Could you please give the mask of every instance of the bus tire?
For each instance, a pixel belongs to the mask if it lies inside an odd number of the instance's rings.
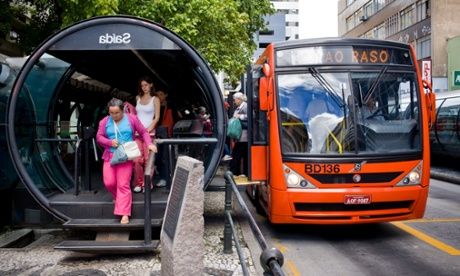
[[[260,200],[260,193],[259,189],[257,185],[254,185],[253,190],[254,198],[253,203],[256,210],[256,213],[265,217],[266,217],[266,214],[265,209],[264,209]]]

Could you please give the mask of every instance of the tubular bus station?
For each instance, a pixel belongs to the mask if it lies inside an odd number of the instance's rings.
[[[170,184],[175,161],[179,155],[187,155],[203,161],[205,166],[204,189],[210,183],[220,161],[225,139],[225,121],[222,95],[212,71],[205,60],[185,41],[164,27],[143,19],[125,16],[96,17],[81,22],[60,31],[46,40],[34,51],[23,65],[20,72],[2,66],[2,73],[9,73],[2,86],[2,98],[5,102],[6,116],[2,123],[7,144],[2,150],[2,164],[7,164],[1,174],[8,178],[5,185],[12,186],[18,181],[22,182],[39,205],[71,228],[115,228],[120,226],[113,214],[112,196],[107,192],[102,182],[102,150],[94,141],[98,123],[107,113],[107,103],[113,97],[132,103],[137,93],[138,80],[145,75],[153,78],[156,89],[168,92],[169,102],[174,104],[178,117],[172,137],[157,140],[160,146],[166,148]],[[152,225],[161,225],[168,196],[168,189],[155,189],[151,193],[151,203]],[[133,194],[132,222],[127,228],[143,228],[144,194]],[[204,106],[209,113],[213,128],[211,133],[203,134],[203,127],[193,114],[195,109]],[[20,179],[16,180],[13,168]]]

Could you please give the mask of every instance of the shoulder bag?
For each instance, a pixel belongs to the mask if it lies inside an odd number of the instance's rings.
[[[110,162],[113,165],[123,163],[129,160],[133,160],[141,156],[141,153],[139,148],[136,142],[134,141],[129,141],[124,143],[120,143],[119,145],[114,152],[113,156]],[[121,134],[118,127],[117,127],[116,123],[114,123],[115,133],[116,140],[118,141],[118,137],[117,133],[121,135]]]

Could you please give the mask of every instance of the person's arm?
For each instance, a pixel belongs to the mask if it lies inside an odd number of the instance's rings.
[[[100,145],[105,148],[109,148],[112,147],[112,140],[106,137],[106,133],[105,128],[107,124],[108,118],[109,117],[106,117],[100,121],[99,124],[98,130],[96,135],[96,139],[99,145]]]
[[[148,131],[145,128],[137,117],[138,116],[132,116],[132,120],[131,120],[134,125],[134,129],[138,132],[145,144],[147,144],[150,151],[157,152],[157,148],[153,143]]]
[[[243,102],[237,112],[237,116],[233,116],[236,117],[241,120],[247,120],[247,106],[246,102]]]
[[[159,98],[155,96],[153,99],[154,110],[155,112],[152,122],[147,129],[148,132],[150,132],[154,129],[155,129],[159,121],[160,115],[160,108],[161,110]]]

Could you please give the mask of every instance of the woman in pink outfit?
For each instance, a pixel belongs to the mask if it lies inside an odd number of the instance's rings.
[[[153,144],[149,134],[136,116],[129,114],[123,113],[123,102],[118,99],[113,99],[108,102],[109,115],[104,118],[100,121],[96,138],[98,143],[105,149],[102,157],[103,161],[103,182],[107,189],[113,196],[115,203],[114,214],[122,217],[120,223],[128,225],[131,214],[132,196],[130,186],[130,182],[133,169],[133,161],[128,161],[115,165],[111,165],[110,161],[116,148],[122,143],[134,140],[136,131],[142,137],[143,141],[148,147],[149,151],[157,152],[157,147]],[[119,133],[116,136],[115,131],[119,131]]]

